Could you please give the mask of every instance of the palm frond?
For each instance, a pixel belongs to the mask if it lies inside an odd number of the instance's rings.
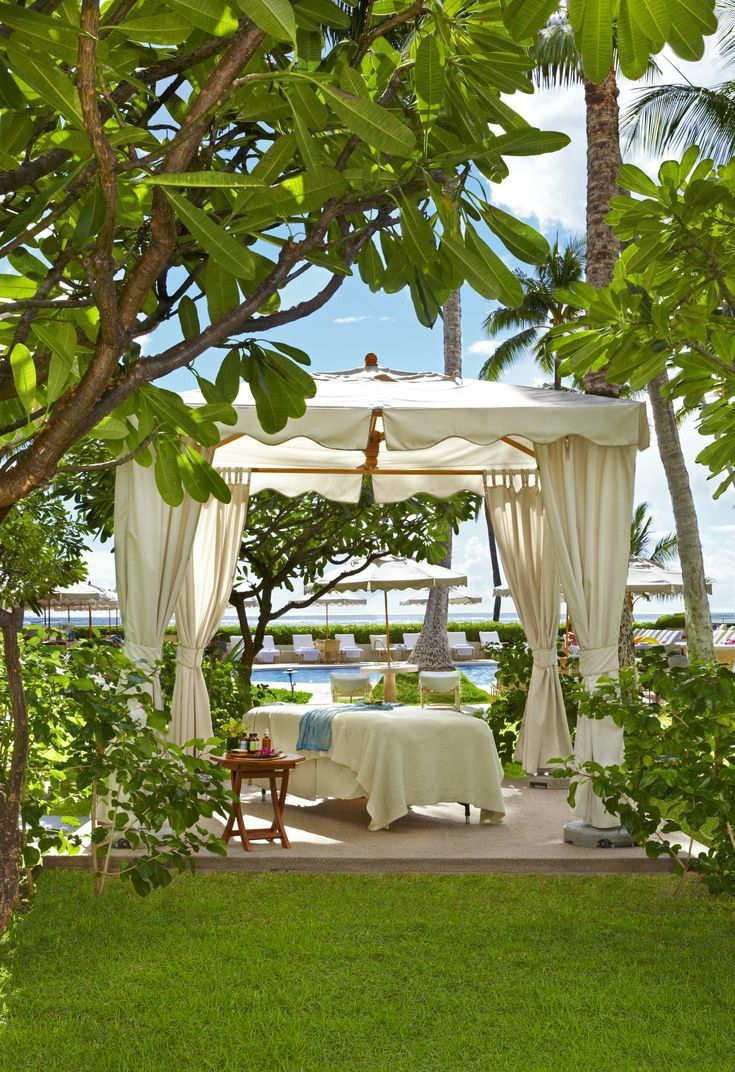
[[[710,88],[683,84],[671,84],[638,91],[634,100],[622,117],[621,128],[626,136],[626,147],[645,147],[649,153],[658,154],[680,150],[691,144],[698,144],[703,154],[719,163],[726,163],[735,153],[735,82],[729,81]]]
[[[582,84],[584,80],[581,57],[577,49],[572,28],[563,11],[551,18],[547,24],[539,33],[531,51],[535,66],[532,76],[537,85],[543,89]]]
[[[647,557],[646,553],[650,530],[652,523],[652,518],[649,513],[649,502],[642,502],[635,505],[631,525],[631,541],[630,554],[639,557]]]
[[[483,325],[490,336],[495,337],[501,332],[545,323],[548,317],[548,304],[540,301],[533,295],[526,292],[522,304],[514,308],[501,306],[491,311],[484,320]]]
[[[671,532],[666,534],[659,539],[656,544],[653,551],[650,555],[650,560],[659,565],[663,565],[678,558],[678,541],[676,533]]]
[[[716,12],[718,19],[717,40],[720,53],[723,59],[729,63],[735,61],[735,0],[719,0],[716,6]]]
[[[503,341],[483,365],[479,373],[479,378],[495,382],[532,347],[537,335],[537,328],[530,327]]]

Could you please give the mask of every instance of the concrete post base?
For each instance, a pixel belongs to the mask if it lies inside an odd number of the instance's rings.
[[[635,842],[625,827],[603,828],[598,828],[580,820],[574,820],[565,824],[563,828],[563,840],[578,847],[597,848],[629,848],[634,846]]]

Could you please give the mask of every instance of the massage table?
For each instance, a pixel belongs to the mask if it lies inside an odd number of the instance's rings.
[[[474,805],[483,810],[483,821],[499,823],[505,812],[501,789],[503,771],[490,727],[480,718],[447,708],[394,707],[390,710],[362,709],[357,705],[343,705],[331,721],[331,745],[327,751],[300,751],[306,760],[293,771],[288,792],[308,800],[329,797],[348,799],[366,797],[371,830],[380,830],[407,813],[410,805],[428,805],[444,802],[460,802]],[[310,707],[324,706],[282,703],[251,709],[245,720],[261,737],[268,732],[276,749],[295,754],[301,718]]]

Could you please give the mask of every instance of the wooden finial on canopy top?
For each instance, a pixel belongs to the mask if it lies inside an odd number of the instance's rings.
[[[378,358],[376,354],[372,352],[370,352],[365,355],[364,363],[366,367],[373,367],[378,365]]]

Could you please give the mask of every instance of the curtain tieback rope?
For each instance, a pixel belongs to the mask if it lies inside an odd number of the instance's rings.
[[[596,648],[586,648],[580,647],[579,657],[580,663],[580,671],[583,677],[593,677],[608,676],[618,672],[618,648],[616,643],[615,645]]]
[[[192,670],[197,670],[201,668],[203,659],[204,649],[197,647],[191,647],[179,644],[177,648],[176,657],[176,662],[183,667]]]
[[[544,648],[532,649],[533,663],[534,668],[545,669],[555,667],[558,661],[556,647],[552,648]]]

